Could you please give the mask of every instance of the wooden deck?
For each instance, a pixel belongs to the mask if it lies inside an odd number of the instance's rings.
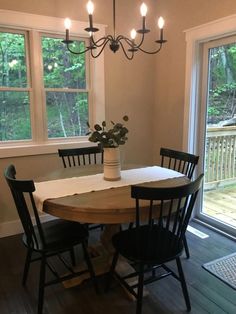
[[[203,212],[213,217],[226,223],[231,225],[236,228],[236,185],[228,187],[222,188],[221,188],[209,191],[204,191],[204,197]]]
[[[236,180],[236,126],[230,126],[228,127],[208,127],[206,135],[207,137],[206,141],[205,166],[205,183],[213,184],[216,183],[218,184],[227,180]]]

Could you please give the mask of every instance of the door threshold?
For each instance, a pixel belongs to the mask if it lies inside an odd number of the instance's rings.
[[[230,239],[235,241],[236,239],[236,237],[233,235],[221,230],[218,228],[204,221],[197,218],[193,218],[192,221],[200,224],[201,225],[202,225],[209,229],[221,234],[222,235]]]

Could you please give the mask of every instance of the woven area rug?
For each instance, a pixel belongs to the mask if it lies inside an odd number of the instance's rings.
[[[231,287],[236,290],[236,253],[234,253],[215,260],[211,262],[205,263],[202,267]]]

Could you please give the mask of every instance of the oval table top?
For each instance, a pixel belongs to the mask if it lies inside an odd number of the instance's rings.
[[[125,186],[123,187],[113,188],[105,190],[91,192],[75,195],[46,200],[43,206],[43,211],[51,215],[64,219],[86,223],[111,224],[116,224],[127,223],[135,221],[135,200],[131,198],[130,193],[131,193],[130,186]],[[71,168],[64,168],[56,171],[43,178],[39,178],[37,181],[53,180],[63,178],[96,174],[97,173],[101,173],[103,170],[101,165],[90,165],[88,166],[82,166]],[[183,185],[189,182],[189,179],[183,176],[154,182],[144,183],[141,185],[156,187],[165,187]],[[142,207],[144,217],[145,215],[145,209],[147,206],[147,202],[143,200]],[[140,168],[140,166],[127,166],[126,168]]]

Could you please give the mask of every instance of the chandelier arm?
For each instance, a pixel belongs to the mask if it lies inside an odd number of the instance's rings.
[[[134,45],[132,40],[127,37],[120,35],[117,37],[117,39],[120,43],[122,39],[123,40],[131,47],[133,47],[133,45]],[[144,40],[145,34],[142,34],[142,37],[140,42],[137,46],[137,44],[135,44],[135,48],[136,48],[140,49],[138,48],[143,44]]]
[[[118,40],[121,44],[122,39],[123,40],[131,47],[133,47],[133,43],[132,40],[131,40],[127,37],[120,35],[117,37],[117,42]]]
[[[138,50],[143,52],[147,54],[154,54],[158,53],[161,49],[162,47],[162,43],[160,43],[160,46],[157,50],[153,51],[147,51],[139,47],[136,47]]]
[[[135,47],[139,49],[139,47],[143,44],[145,36],[144,32],[142,35],[142,37],[139,44],[135,46]]]
[[[67,48],[67,50],[73,54],[74,54],[78,55],[83,54],[92,49],[89,48],[91,47],[88,47],[82,51],[73,51],[69,46],[69,44],[66,44]]]
[[[120,45],[122,49],[124,54],[128,60],[132,60],[134,56],[134,52],[132,50],[131,56],[128,55],[124,47],[122,42],[120,41],[119,40],[120,44]]]
[[[93,54],[93,50],[90,51],[92,57],[95,58],[99,57],[103,51],[107,44],[110,40],[111,39],[107,39],[103,46],[97,55]]]
[[[103,37],[101,38],[96,41],[95,42],[93,36],[91,37],[92,41],[92,44],[96,46],[97,47],[102,47],[108,39],[108,41],[111,41],[112,40],[112,36],[111,35],[107,35],[109,36]]]

